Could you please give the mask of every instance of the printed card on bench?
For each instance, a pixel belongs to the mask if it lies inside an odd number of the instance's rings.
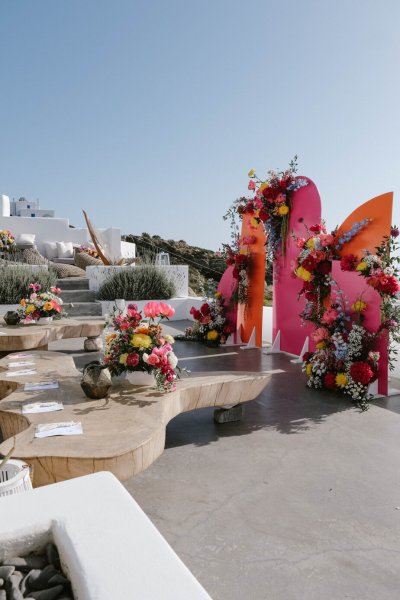
[[[36,370],[28,369],[24,369],[26,370],[12,371],[6,373],[6,377],[16,377],[32,375],[37,373],[37,371]]]
[[[24,391],[36,391],[43,390],[58,389],[59,387],[59,382],[55,380],[51,380],[53,381],[48,381],[32,382],[26,383],[24,387]]]
[[[62,402],[51,401],[49,402],[40,402],[22,405],[22,414],[28,414],[50,412],[62,410],[64,409]]]
[[[83,432],[81,422],[68,421],[70,422],[62,422],[46,424],[41,424],[37,425],[35,432],[35,437],[40,438],[63,435],[81,435]]]

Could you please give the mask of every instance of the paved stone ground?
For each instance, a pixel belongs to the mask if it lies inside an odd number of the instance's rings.
[[[259,399],[246,405],[243,422],[214,425],[212,408],[177,416],[168,426],[165,452],[147,471],[124,483],[128,490],[209,593],[214,600],[345,600],[398,600],[400,585],[400,396],[378,401],[365,413],[361,413],[341,398],[308,390],[298,365],[292,365],[286,355],[264,355],[258,350],[241,350],[236,347],[217,349],[204,348],[194,343],[177,342],[176,349],[183,365],[195,371],[214,370],[254,370],[281,369]],[[51,349],[72,352],[79,367],[96,356],[83,353],[83,340],[67,340],[50,345]]]

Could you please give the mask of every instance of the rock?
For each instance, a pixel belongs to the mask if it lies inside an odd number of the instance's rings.
[[[15,567],[13,566],[0,566],[0,578],[6,580],[14,573],[15,569]]]
[[[47,559],[49,564],[54,566],[56,569],[60,569],[60,560],[58,551],[56,547],[53,543],[48,543],[46,546],[46,553]]]
[[[53,565],[48,565],[42,570],[35,570],[31,572],[28,583],[31,588],[35,590],[42,590],[49,587],[49,580],[56,575],[57,575],[58,571],[54,567]]]
[[[242,419],[244,412],[244,404],[238,404],[234,406],[227,408],[219,408],[214,410],[214,421],[219,424],[230,422],[239,421]]]
[[[62,585],[57,586],[53,587],[39,591],[31,592],[29,597],[35,600],[54,600],[58,598],[64,589]]]
[[[0,600],[7,600],[6,591],[4,590],[0,590]]]
[[[4,561],[3,562],[3,566],[13,566],[18,569],[22,571],[26,572],[32,569],[41,569],[45,567],[47,563],[46,557],[41,555],[29,555],[26,557],[13,557]]]
[[[97,352],[101,351],[103,347],[103,343],[101,337],[88,337],[88,338],[84,340],[84,350],[87,352]]]
[[[48,580],[49,586],[61,585],[65,585],[64,586],[69,584],[69,580],[60,573],[58,573]]]
[[[0,588],[4,588],[3,587],[5,583],[5,580],[4,579],[0,579]]]

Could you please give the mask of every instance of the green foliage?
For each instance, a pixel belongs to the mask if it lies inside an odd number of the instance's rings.
[[[158,300],[169,299],[174,296],[176,292],[174,284],[167,278],[165,274],[153,265],[146,264],[130,269],[123,269],[107,278],[98,290],[97,296],[99,300],[104,300],[111,301],[116,299],[135,300]]]
[[[37,271],[28,266],[21,266],[8,265],[4,266],[0,266],[0,304],[15,304],[19,302],[21,298],[29,296],[28,284],[36,282],[40,284],[43,290],[47,290],[56,285],[57,277],[53,271]]]

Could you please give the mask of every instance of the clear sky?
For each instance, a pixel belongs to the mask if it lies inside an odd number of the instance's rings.
[[[340,223],[358,204],[386,191],[395,191],[394,221],[400,223],[400,81],[400,4],[399,0],[50,0],[0,0],[0,192],[13,197],[39,198],[42,208],[55,208],[58,216],[67,216],[75,226],[84,225],[80,210],[85,207],[97,227],[119,226],[124,234],[147,232],[215,249],[230,236],[222,215],[234,199],[247,192],[247,172],[252,166],[261,175],[271,168],[285,168],[295,153],[299,156],[300,172],[314,180],[321,193],[324,215],[330,227]]]

